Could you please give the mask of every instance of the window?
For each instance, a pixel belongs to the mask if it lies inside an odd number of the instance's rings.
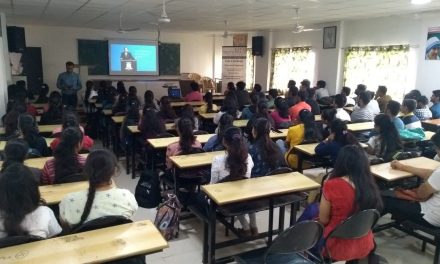
[[[358,84],[363,84],[367,85],[368,89],[372,91],[376,91],[379,85],[385,85],[388,89],[387,94],[391,96],[394,100],[400,101],[403,97],[406,91],[412,90],[409,86],[411,76],[410,69],[408,65],[409,55],[409,46],[401,46],[358,47],[352,47],[347,49],[345,53],[344,78],[344,85],[349,87],[355,89]]]
[[[252,49],[250,48],[247,49],[246,68],[246,78],[245,82],[248,89],[252,89],[254,84],[254,57],[252,54]]]
[[[296,48],[277,48],[272,50],[271,77],[270,84],[270,88],[273,88],[282,90],[286,90],[288,81],[292,79],[299,83],[301,80],[306,79],[313,81],[315,68],[315,54],[312,52],[311,47],[298,47]]]

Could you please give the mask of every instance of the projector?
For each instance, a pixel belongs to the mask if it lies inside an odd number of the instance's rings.
[[[158,20],[159,23],[170,23],[171,21],[171,19],[169,17],[165,16],[161,16]]]

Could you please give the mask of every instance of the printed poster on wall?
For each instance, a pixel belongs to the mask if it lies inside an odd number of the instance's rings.
[[[440,26],[436,27],[432,27],[428,29],[427,41],[426,45],[425,54],[425,59],[428,60],[440,60],[439,52],[440,48]]]
[[[246,77],[246,64],[247,46],[238,47],[228,46],[223,46],[222,49],[222,94],[226,89],[228,81],[229,82],[237,83],[239,81],[245,81]]]

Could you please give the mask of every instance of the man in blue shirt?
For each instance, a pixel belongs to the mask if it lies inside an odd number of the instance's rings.
[[[433,105],[430,109],[432,113],[432,117],[433,119],[437,119],[440,118],[440,90],[435,90],[432,92],[431,101],[433,104]]]
[[[57,80],[57,88],[61,90],[62,95],[62,99],[63,105],[71,107],[76,108],[77,104],[77,93],[82,87],[82,85],[78,74],[73,71],[74,67],[74,63],[69,61],[70,62],[66,62],[66,72],[60,73]]]

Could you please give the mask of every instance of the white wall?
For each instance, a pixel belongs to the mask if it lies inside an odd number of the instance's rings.
[[[0,116],[2,116],[6,113],[7,95],[7,74],[6,70],[5,63],[0,63]],[[4,58],[3,52],[0,52],[0,62],[5,61]],[[2,37],[0,37],[0,51],[4,48],[3,46]]]

